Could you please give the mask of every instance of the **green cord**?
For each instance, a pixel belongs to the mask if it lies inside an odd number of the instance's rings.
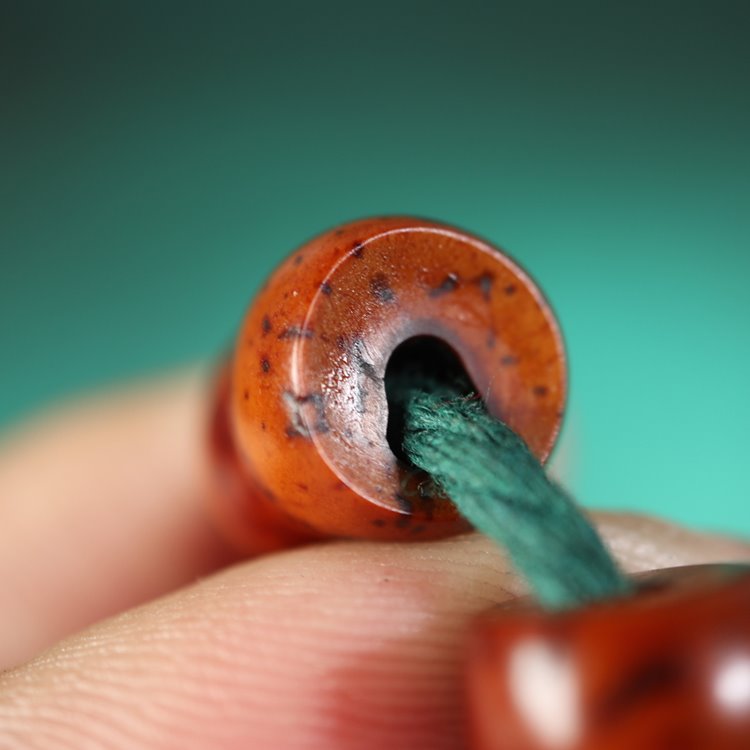
[[[627,594],[630,586],[593,527],[566,492],[548,478],[543,468],[520,437],[504,424],[490,415],[478,397],[466,396],[444,384],[426,388],[423,380],[418,386],[406,379],[398,390],[403,412],[403,448],[411,463],[432,475],[476,529],[498,542],[506,549],[516,569],[525,577],[541,604],[550,609],[570,608],[587,602]]]

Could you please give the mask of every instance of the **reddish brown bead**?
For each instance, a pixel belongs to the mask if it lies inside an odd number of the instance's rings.
[[[323,536],[399,539],[437,538],[467,528],[449,500],[429,493],[425,477],[397,460],[386,441],[388,410],[383,377],[391,354],[401,343],[416,337],[434,337],[451,347],[492,412],[520,433],[540,459],[546,459],[557,437],[566,397],[566,364],[560,332],[548,305],[529,277],[503,253],[471,235],[441,224],[410,218],[385,218],[354,222],[314,239],[291,256],[277,270],[255,300],[241,328],[224,393],[218,400],[214,446],[225,484],[220,515],[241,548],[250,553]]]
[[[473,745],[476,750],[741,750],[750,747],[750,573],[745,569],[717,565],[669,569],[642,579],[643,585],[637,595],[555,615],[535,609],[496,611],[482,618],[473,633],[468,676]]]

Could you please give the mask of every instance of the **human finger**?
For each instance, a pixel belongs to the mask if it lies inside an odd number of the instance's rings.
[[[65,635],[94,621],[178,587],[225,564],[230,556],[206,514],[204,499],[209,467],[204,440],[211,383],[206,374],[196,370],[136,386],[116,393],[92,397],[46,414],[6,434],[0,444],[0,613],[0,668],[21,662]]]
[[[33,662],[0,677],[0,745],[9,748],[137,748],[145,750],[261,747],[270,750],[326,749],[453,750],[464,748],[464,712],[461,677],[463,640],[471,618],[484,609],[525,592],[524,586],[497,547],[476,534],[438,542],[415,544],[334,543],[301,549],[237,565],[158,601],[105,622],[66,641]],[[739,542],[700,535],[649,520],[606,514],[599,519],[606,540],[627,570],[730,559],[750,560],[750,548]]]

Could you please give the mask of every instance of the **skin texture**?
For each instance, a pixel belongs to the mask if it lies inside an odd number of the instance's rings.
[[[10,670],[0,675],[0,748],[6,750],[48,748],[155,748],[373,749],[465,749],[462,667],[464,639],[474,615],[525,590],[500,552],[485,540],[471,534],[429,543],[330,542],[227,566],[231,559],[204,510],[211,471],[199,427],[208,417],[211,380],[196,372],[92,399],[43,416],[9,433],[0,447],[0,660]],[[651,519],[608,514],[595,516],[605,537],[627,570],[750,557],[745,544],[679,529]]]
[[[282,263],[256,297],[241,327],[217,412],[215,449],[223,483],[237,485],[224,493],[224,526],[242,552],[251,554],[278,546],[277,540],[327,536],[390,540],[435,539],[467,530],[467,524],[447,499],[429,489],[426,475],[398,462],[385,437],[389,413],[384,376],[392,353],[405,342],[426,337],[453,351],[491,411],[518,432],[542,461],[549,455],[558,434],[566,400],[566,360],[561,335],[549,305],[528,275],[504,253],[472,235],[443,224],[403,216],[362,220],[334,229],[310,241]],[[256,518],[264,517],[270,538],[258,539]],[[444,370],[428,352],[434,371]],[[234,461],[236,479],[226,478]]]

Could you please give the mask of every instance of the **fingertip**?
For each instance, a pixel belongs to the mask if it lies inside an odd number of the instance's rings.
[[[42,731],[58,732],[79,748],[109,732],[108,747],[287,748],[433,749],[462,747],[464,720],[460,681],[462,643],[468,619],[516,586],[500,555],[472,555],[476,542],[461,540],[420,545],[375,545],[344,543],[303,549],[236,566],[172,596],[97,626],[0,681],[2,726],[12,726],[18,745],[31,748]]]
[[[300,549],[237,565],[165,598],[115,618],[65,642],[26,667],[0,677],[0,721],[11,747],[28,748],[61,746],[127,748],[267,748],[271,750],[357,748],[361,750],[454,750],[465,747],[464,646],[470,623],[478,613],[526,591],[502,554],[488,540],[471,535],[423,544],[373,544],[345,542]],[[722,558],[721,548],[703,549],[697,534],[686,544],[681,533],[642,521],[606,516],[604,525],[610,546],[617,547],[620,530],[629,538],[622,561],[629,570],[644,562],[626,551],[644,541],[686,563],[707,557]]]
[[[0,459],[0,611],[5,612],[0,650],[0,666],[18,663],[76,629],[184,584],[225,564],[232,557],[208,518],[203,497],[208,479],[204,441],[210,385],[205,373],[197,369],[128,388],[115,394],[98,395],[36,418],[6,435]]]

